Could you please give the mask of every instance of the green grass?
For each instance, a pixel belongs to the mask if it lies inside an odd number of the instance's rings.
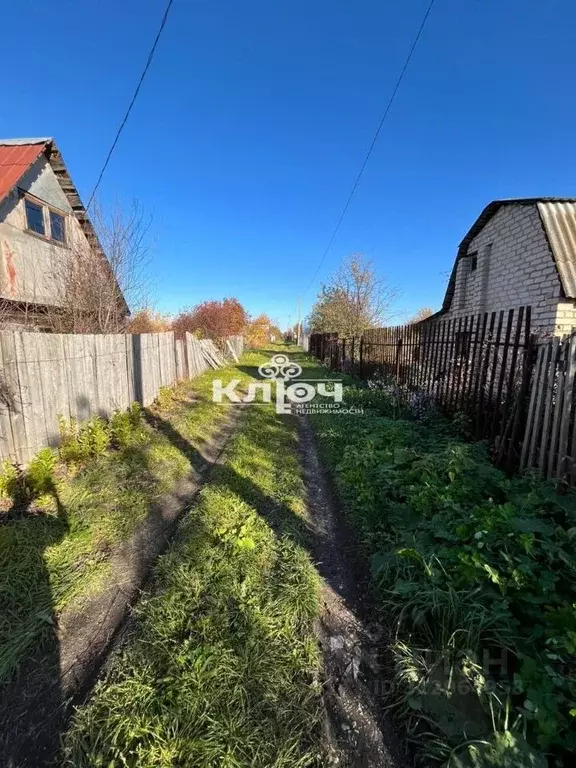
[[[249,405],[221,466],[217,466],[181,526],[172,549],[157,562],[153,583],[136,610],[136,631],[125,649],[114,656],[104,680],[99,683],[88,703],[78,709],[64,741],[64,765],[80,768],[103,766],[110,768],[224,767],[283,768],[324,765],[319,745],[320,697],[320,656],[313,625],[318,609],[318,578],[306,550],[310,538],[305,518],[305,491],[300,474],[295,422],[275,415],[272,405]],[[242,363],[249,368],[267,359],[262,355],[253,355]]]
[[[58,465],[56,489],[36,500],[29,512],[0,517],[0,684],[9,681],[27,656],[54,639],[54,630],[59,612],[80,605],[80,599],[101,590],[107,581],[110,550],[130,536],[160,496],[173,488],[177,480],[188,474],[195,447],[200,447],[227,414],[228,406],[211,402],[211,387],[215,371],[162,393],[160,408],[151,408],[152,417],[160,417],[150,425],[144,418],[129,434],[130,440],[122,440],[123,448],[107,450],[85,462],[70,466]],[[233,367],[217,373],[223,376],[235,375],[246,381],[248,376]],[[117,419],[113,433],[117,437],[130,426]],[[101,439],[108,439],[98,423],[93,431]],[[187,444],[180,445],[173,435],[180,435]]]

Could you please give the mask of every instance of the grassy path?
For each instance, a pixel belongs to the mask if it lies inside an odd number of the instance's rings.
[[[137,607],[134,636],[113,659],[104,680],[98,684],[89,702],[78,709],[64,742],[64,764],[76,768],[92,766],[148,768],[164,766],[248,766],[272,768],[324,765],[320,743],[321,699],[320,654],[313,624],[318,612],[319,579],[307,550],[312,536],[306,517],[305,492],[299,461],[296,419],[276,416],[272,405],[259,404],[247,407],[222,464],[216,468],[184,520],[173,548],[159,560],[150,589]],[[256,355],[242,361],[244,373],[269,357]]]

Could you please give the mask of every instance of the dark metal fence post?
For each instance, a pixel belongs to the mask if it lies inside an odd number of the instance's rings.
[[[363,375],[363,353],[364,339],[363,334],[360,338],[359,351],[359,374],[361,378]]]
[[[398,385],[400,382],[400,365],[402,349],[402,338],[398,338],[396,346],[395,372],[396,382]]]
[[[346,366],[346,338],[342,339],[342,358],[341,363],[340,370],[344,371]]]

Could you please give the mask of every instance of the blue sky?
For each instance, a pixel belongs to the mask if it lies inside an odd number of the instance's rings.
[[[254,315],[264,310],[283,325],[296,317],[298,297],[314,273],[373,134],[429,0],[176,0],[155,59],[101,187],[103,200],[137,198],[154,216],[154,268],[157,306],[170,312],[205,299],[236,295]],[[438,0],[340,233],[316,281],[302,301],[307,311],[317,290],[347,253],[360,250],[373,259],[380,274],[401,291],[396,307],[400,318],[424,305],[438,309],[458,242],[486,203],[495,198],[546,195],[576,196],[575,92],[576,50],[576,4],[571,0]],[[97,3],[53,0],[48,14],[35,0],[21,0],[2,8],[2,52],[4,64],[0,134],[5,137],[50,135],[55,137],[83,198],[87,199],[142,68],[164,8],[164,0],[101,0]]]

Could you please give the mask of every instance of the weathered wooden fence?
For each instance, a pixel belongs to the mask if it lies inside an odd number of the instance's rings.
[[[334,334],[313,334],[310,339],[310,351],[332,368],[366,378],[380,376],[402,390],[404,396],[411,398],[427,398],[449,414],[461,413],[467,416],[467,428],[476,439],[489,439],[500,462],[511,469],[519,465],[522,439],[528,394],[532,376],[535,342],[531,335],[531,307],[519,308],[458,318],[438,318],[416,324],[369,330],[359,337],[339,338]]]
[[[529,396],[520,463],[521,469],[534,468],[549,478],[557,478],[576,485],[576,433],[575,424],[576,402],[576,333],[562,339],[555,338],[542,341],[538,346]]]
[[[50,334],[0,330],[0,458],[10,458],[22,463],[29,461],[42,447],[59,443],[58,417],[83,421],[95,415],[109,417],[114,411],[127,408],[134,400],[146,407],[152,403],[161,387],[174,384],[177,380],[193,378],[214,365],[206,354],[202,342],[187,333],[185,340],[175,340],[174,333],[93,335]]]

